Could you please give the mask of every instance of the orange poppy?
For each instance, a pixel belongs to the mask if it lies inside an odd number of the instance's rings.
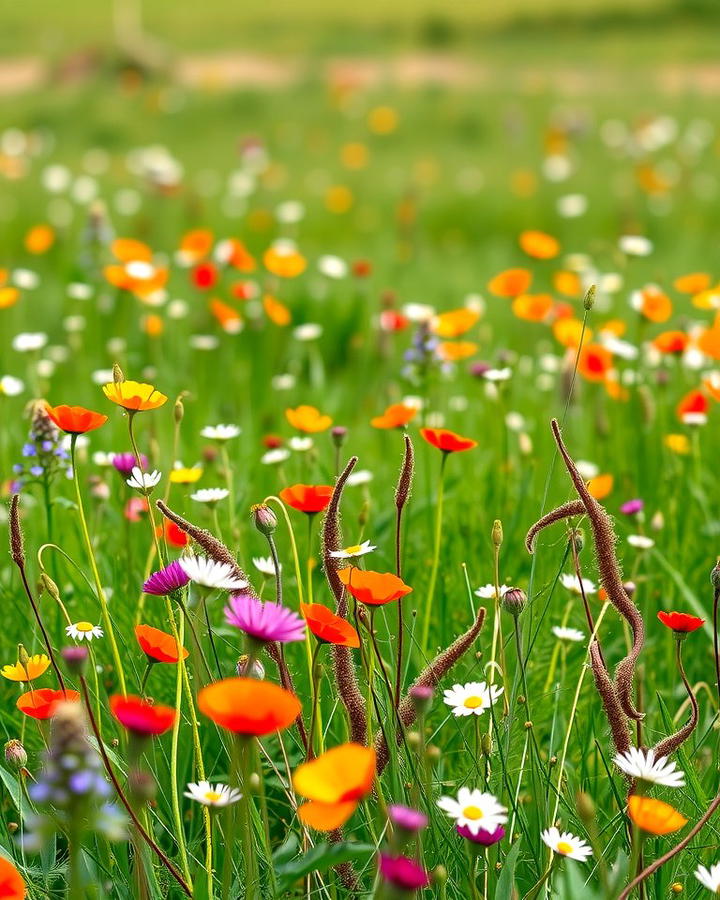
[[[676,408],[676,414],[679,420],[683,421],[687,415],[699,414],[700,415],[706,415],[709,408],[709,401],[703,392],[697,388],[689,392],[681,399]]]
[[[290,311],[287,306],[271,295],[267,294],[263,298],[263,307],[267,316],[273,324],[283,327],[289,324],[292,320],[292,316]]]
[[[9,860],[4,857],[0,857],[0,900],[24,900],[26,893],[26,885],[24,880],[17,869]]]
[[[111,382],[103,386],[103,391],[107,398],[118,405],[129,411],[145,411],[157,409],[167,401],[167,396],[158,391],[155,387],[149,384],[126,380],[121,382]]]
[[[162,317],[156,314],[149,314],[151,315],[144,316],[141,321],[141,326],[145,334],[152,338],[156,338],[162,335],[164,331],[164,323]]]
[[[705,354],[716,360],[720,360],[720,327],[714,326],[701,332],[697,339],[697,347]]]
[[[555,339],[566,348],[573,349],[577,348],[583,335],[583,322],[577,318],[571,317],[569,318],[559,318],[553,324],[552,328]],[[590,340],[592,336],[592,330],[585,328],[584,335],[585,339]]]
[[[669,297],[658,288],[654,286],[648,286],[639,291],[639,302],[636,307],[638,311],[647,319],[655,323],[661,323],[667,321],[670,317],[672,313],[672,303]]]
[[[512,308],[513,313],[517,318],[528,321],[541,322],[547,319],[554,307],[554,301],[551,295],[547,294],[523,294],[513,299]]]
[[[329,750],[313,760],[298,767],[293,774],[293,787],[296,792],[310,801],[298,807],[298,815],[305,824],[317,830],[328,831],[338,828],[344,824],[356,810],[360,800],[370,793],[376,772],[376,757],[374,749],[355,743],[346,743]]]
[[[692,296],[691,301],[693,306],[700,309],[710,310],[713,309],[717,310],[720,305],[720,285],[716,285]]]
[[[672,806],[660,800],[646,796],[632,795],[628,799],[628,812],[631,819],[636,826],[647,833],[660,836],[674,832],[684,827],[688,820]]]
[[[432,322],[431,328],[434,334],[442,338],[456,338],[464,334],[468,331],[478,322],[480,315],[477,311],[467,308],[462,308],[437,315]]]
[[[707,290],[710,286],[711,282],[711,277],[708,273],[700,272],[694,272],[677,278],[673,283],[674,288],[679,292],[692,295],[700,293]]]
[[[441,342],[437,347],[437,353],[440,358],[447,362],[456,362],[470,357],[477,351],[478,345],[472,342],[464,341],[455,341],[451,342]]]
[[[424,440],[433,446],[445,453],[460,452],[472,449],[477,446],[477,442],[469,438],[464,437],[448,429],[427,427],[421,429],[420,433]]]
[[[263,256],[263,262],[266,268],[274,275],[284,278],[293,278],[303,273],[307,265],[305,258],[291,245],[279,243],[267,249]]]
[[[218,247],[219,256],[230,266],[243,273],[252,273],[256,268],[256,263],[254,258],[248,251],[243,243],[238,238],[230,238],[221,242]]]
[[[310,514],[314,514],[325,509],[329,503],[333,492],[333,487],[324,485],[314,485],[296,484],[283,489],[279,494],[284,503],[299,511]]]
[[[653,347],[663,354],[676,354],[683,353],[687,348],[690,341],[689,337],[685,332],[677,330],[663,332],[655,337],[652,342]]]
[[[600,382],[604,380],[612,367],[612,354],[607,348],[600,344],[594,343],[583,345],[578,358],[578,372],[589,381]]]
[[[360,569],[354,566],[350,566],[337,571],[337,575],[350,594],[358,601],[371,606],[383,605],[396,600],[412,592],[412,588],[404,583],[402,579],[391,573],[382,573]]]
[[[108,421],[108,417],[104,415],[85,408],[81,406],[60,405],[54,408],[48,404],[45,409],[50,419],[63,431],[69,434],[81,434],[98,428]]]
[[[383,429],[401,428],[408,424],[416,415],[418,411],[417,407],[408,406],[402,403],[398,403],[387,407],[382,415],[372,418],[370,423],[374,428]]]
[[[302,405],[294,409],[290,408],[286,409],[286,418],[291,425],[298,430],[308,433],[318,433],[327,430],[332,424],[332,418],[327,415],[321,414],[317,408],[307,405]]]
[[[614,484],[614,477],[610,474],[601,474],[587,481],[587,487],[589,492],[595,499],[600,500],[608,496],[612,491]]]
[[[110,710],[115,719],[134,735],[145,737],[158,736],[172,728],[177,718],[177,713],[175,709],[161,704],[154,704],[137,696],[129,695],[124,697],[120,695],[110,696]]]
[[[211,252],[213,241],[213,233],[206,229],[195,229],[186,233],[183,237],[180,244],[179,253],[180,260],[186,264],[196,264],[205,258]]]
[[[126,262],[140,261],[149,262],[152,258],[152,251],[148,245],[138,240],[130,238],[116,238],[112,243],[110,248],[113,255],[121,262],[128,263]]]
[[[318,640],[325,643],[341,646],[356,648],[360,646],[359,636],[355,628],[343,618],[337,615],[322,604],[307,604],[300,602],[300,611],[305,619],[309,629]]]
[[[58,704],[62,702],[76,702],[80,700],[80,695],[77,691],[66,689],[65,691],[46,688],[29,691],[22,694],[18,699],[16,705],[18,709],[30,717],[40,720],[45,720],[51,718]]]
[[[491,279],[488,284],[488,290],[497,296],[508,298],[513,298],[526,292],[530,286],[532,279],[532,274],[529,270],[522,268],[513,268],[502,271]]]
[[[619,338],[623,337],[627,330],[627,323],[620,319],[610,319],[604,323],[600,329],[601,333],[609,333],[609,334]]]
[[[209,685],[200,690],[197,698],[200,711],[218,725],[236,734],[259,737],[281,730],[292,724],[301,712],[301,703],[295,695],[272,682],[246,678],[228,678]]]
[[[151,663],[177,663],[180,658],[177,641],[173,636],[149,625],[141,624],[134,627],[136,639]],[[183,646],[182,651],[182,658],[186,659],[190,652]]]
[[[580,297],[582,293],[582,283],[578,273],[562,270],[553,274],[553,287],[556,292],[567,297],[576,298]]]
[[[20,297],[20,292],[16,287],[10,286],[0,287],[0,309],[11,307],[17,302]]]
[[[522,250],[528,255],[534,258],[544,260],[551,259],[557,256],[560,251],[560,245],[556,238],[546,233],[535,230],[529,230],[521,233],[519,237],[519,244]]]
[[[212,314],[224,331],[229,334],[237,334],[243,329],[243,319],[239,312],[233,307],[216,298],[212,298],[209,303],[209,307]]]
[[[33,227],[27,232],[24,243],[27,251],[32,254],[37,255],[43,254],[51,248],[55,240],[55,232],[53,228],[46,224],[41,224]]]

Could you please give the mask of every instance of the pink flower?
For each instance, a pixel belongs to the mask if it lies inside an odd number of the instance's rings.
[[[143,585],[143,592],[148,594],[157,595],[167,595],[188,584],[189,578],[178,561],[173,561],[165,568],[152,574]]]
[[[429,876],[423,867],[416,861],[406,856],[394,856],[384,853],[380,853],[378,863],[380,873],[384,881],[405,890],[412,891],[427,887],[430,882]]]
[[[288,642],[304,640],[305,634],[305,622],[299,615],[281,604],[265,602],[247,593],[236,593],[229,598],[229,605],[224,609],[226,620],[229,624],[237,627],[256,640],[267,642]]]

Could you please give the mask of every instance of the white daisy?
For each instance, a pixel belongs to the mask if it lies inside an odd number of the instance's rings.
[[[373,478],[373,474],[368,470],[358,470],[351,473],[346,482],[347,486],[356,486],[368,484]]]
[[[230,492],[224,488],[206,488],[204,489],[199,489],[191,495],[191,499],[201,503],[214,504],[228,497]]]
[[[560,833],[556,827],[552,827],[542,832],[541,837],[543,841],[553,852],[566,857],[583,862],[592,855],[592,851],[587,843],[569,832]]]
[[[581,582],[575,574],[561,573],[560,580],[563,586],[572,593],[581,595]],[[595,594],[597,589],[595,583],[588,579],[582,578],[582,590],[586,594]]]
[[[25,386],[23,381],[10,375],[5,375],[0,378],[0,394],[7,396],[16,396],[24,390]]]
[[[299,452],[305,452],[311,449],[314,443],[311,437],[292,436],[288,442],[289,447],[294,451]]]
[[[653,539],[644,535],[629,535],[627,538],[627,542],[632,546],[644,550],[651,549],[655,544]]]
[[[717,894],[720,893],[720,862],[711,866],[709,869],[700,864],[694,874],[701,884],[710,891]]]
[[[494,599],[496,594],[495,584],[485,584],[477,589],[474,593],[477,596],[482,599]],[[500,600],[509,589],[509,587],[505,585],[499,585]]]
[[[574,642],[581,642],[586,638],[582,631],[572,628],[561,626],[553,626],[552,629],[553,634],[560,640]]]
[[[89,642],[95,639],[103,637],[104,633],[100,626],[96,626],[87,621],[80,621],[66,627],[66,634],[75,640],[80,641],[85,640]]]
[[[330,557],[338,559],[351,559],[365,555],[375,550],[377,546],[371,545],[369,539],[360,544],[351,546],[338,550],[329,552]]]
[[[463,786],[458,792],[457,799],[446,796],[441,797],[437,802],[437,806],[447,814],[450,818],[454,819],[457,826],[466,827],[476,836],[480,830],[493,831],[499,826],[507,822],[507,811],[492,794],[482,792],[478,789],[470,789]]]
[[[271,556],[267,557],[254,557],[252,560],[253,564],[260,573],[268,577],[275,577],[275,569],[273,560]],[[282,569],[282,564],[278,564],[281,571]]]
[[[508,367],[498,369],[488,369],[483,373],[483,377],[486,381],[495,382],[501,382],[509,380],[512,375],[512,369]]]
[[[708,420],[706,414],[698,412],[688,412],[683,414],[682,419],[683,424],[690,426],[702,426],[706,425]]]
[[[162,475],[159,471],[155,470],[149,473],[141,471],[139,467],[135,466],[132,470],[132,475],[126,482],[130,487],[138,490],[142,493],[149,494],[161,479]]]
[[[45,333],[20,333],[13,338],[12,343],[12,348],[18,352],[30,352],[40,350],[47,344],[48,337]]]
[[[464,685],[455,684],[452,689],[444,690],[444,703],[453,708],[453,712],[456,717],[464,717],[472,715],[481,715],[503,694],[502,686],[490,686],[485,682],[471,682]]]
[[[201,435],[207,439],[222,442],[235,438],[241,434],[241,428],[233,424],[219,424],[215,426],[207,426],[202,429]]]
[[[224,807],[235,803],[241,798],[242,794],[239,790],[220,783],[213,785],[207,781],[201,781],[197,783],[189,783],[187,786],[188,790],[183,795],[206,806],[219,807]]]
[[[232,591],[238,591],[248,587],[248,582],[236,576],[232,566],[203,556],[188,556],[179,558],[179,563],[184,572],[194,583],[208,588]]]
[[[261,457],[261,463],[268,465],[278,465],[288,460],[291,454],[289,450],[281,447],[269,450]]]
[[[685,783],[685,777],[682,771],[678,770],[675,762],[669,762],[666,756],[655,758],[654,750],[650,749],[645,752],[633,746],[622,754],[617,754],[613,761],[625,774],[646,782],[668,787],[683,787]]]
[[[647,256],[651,254],[653,250],[653,243],[647,238],[640,235],[624,235],[619,238],[618,244],[621,251],[627,255],[634,256]]]

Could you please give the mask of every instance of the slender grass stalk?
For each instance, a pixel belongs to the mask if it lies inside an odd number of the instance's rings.
[[[425,657],[427,652],[431,617],[439,567],[440,554],[442,535],[442,529],[444,494],[444,476],[448,453],[443,452],[440,467],[436,492],[436,509],[433,556],[430,579],[426,596],[423,624],[420,643],[421,655]]]

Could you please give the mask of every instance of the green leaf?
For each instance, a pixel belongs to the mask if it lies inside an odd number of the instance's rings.
[[[522,838],[520,837],[515,842],[506,856],[498,879],[496,893],[497,897],[509,898],[513,897],[514,879],[515,868],[517,863]]]
[[[277,889],[282,892],[290,889],[295,882],[310,873],[315,872],[322,872],[337,865],[348,862],[354,862],[365,866],[376,851],[375,845],[352,842],[342,842],[333,844],[323,843],[312,848],[304,855],[276,865]]]

